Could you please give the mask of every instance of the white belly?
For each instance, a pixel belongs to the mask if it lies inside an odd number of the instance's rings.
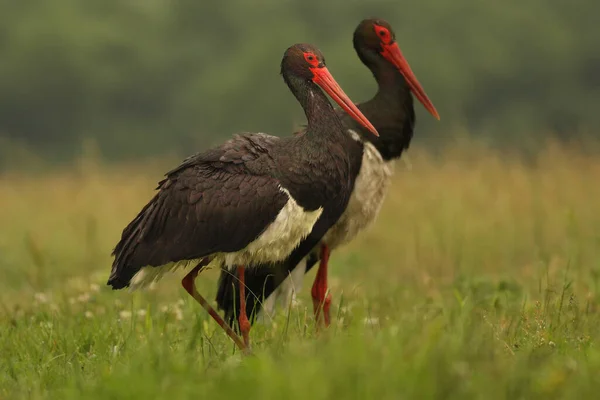
[[[297,204],[286,189],[280,189],[288,195],[289,200],[280,211],[275,220],[260,236],[241,250],[229,253],[217,253],[209,256],[212,264],[219,266],[225,266],[230,269],[250,264],[255,265],[271,263],[284,260],[311,231],[322,212],[322,208],[312,211],[307,211]],[[148,285],[160,279],[166,272],[184,268],[193,267],[199,263],[201,259],[179,261],[156,267],[148,266],[141,268],[132,279],[130,283],[130,289],[134,290]]]
[[[393,161],[385,161],[373,145],[367,142],[365,144],[361,168],[356,180],[354,189],[346,209],[336,224],[327,232],[322,241],[332,249],[349,242],[355,238],[357,234],[374,222],[380,212],[383,202],[389,188],[394,168]]]
[[[361,168],[355,182],[355,186],[347,207],[343,214],[336,224],[327,233],[321,241],[333,249],[349,242],[376,220],[390,185],[394,169],[394,161],[385,161],[375,147],[366,141],[364,150]],[[282,304],[287,307],[295,294],[301,289],[306,268],[307,256],[295,267],[290,275],[282,283],[263,303],[260,318],[264,321],[264,314],[272,315],[277,304]],[[357,140],[359,140],[358,134],[350,130],[350,134]],[[313,251],[319,251],[318,245]]]

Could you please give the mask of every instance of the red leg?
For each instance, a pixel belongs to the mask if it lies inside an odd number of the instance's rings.
[[[246,311],[245,280],[245,269],[242,265],[237,268],[239,283],[240,309],[240,313],[238,319],[239,327],[243,337],[245,346],[248,348],[250,347],[249,333],[251,325],[247,317]]]
[[[197,291],[194,282],[198,274],[209,262],[204,258],[200,263],[187,274],[182,280],[182,286],[202,307],[206,309],[209,314],[228,335],[242,351],[246,351],[246,346],[239,336],[236,334],[214,309]]]
[[[321,255],[319,267],[311,292],[313,300],[313,305],[315,317],[318,325],[320,322],[320,316],[321,306],[323,309],[323,313],[325,325],[327,328],[330,324],[330,313],[331,295],[326,291],[328,290],[327,283],[327,271],[330,252],[328,246],[323,244],[321,247]]]

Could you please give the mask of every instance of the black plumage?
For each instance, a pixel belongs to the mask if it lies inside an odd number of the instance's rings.
[[[301,44],[290,47],[283,57],[281,69],[284,80],[305,110],[308,126],[305,134],[286,138],[280,138],[258,133],[240,134],[220,146],[188,158],[179,166],[166,174],[166,178],[158,184],[157,193],[130,224],[124,229],[121,239],[113,251],[114,261],[108,282],[115,290],[130,286],[135,275],[144,267],[155,268],[177,263],[204,259],[199,266],[222,254],[236,254],[258,239],[277,219],[278,214],[292,200],[306,212],[322,210],[317,224],[324,227],[313,232],[326,231],[342,213],[349,199],[357,166],[353,165],[357,157],[351,154],[362,151],[360,147],[345,134],[341,121],[319,86],[338,94],[342,106],[350,102],[338,86],[331,89],[333,80],[327,71],[323,57],[319,50],[309,45]],[[275,249],[265,248],[255,252],[257,259],[268,261],[283,259],[288,253],[277,258]],[[365,124],[371,124],[351,105],[349,110]],[[198,271],[189,273],[192,281]],[[205,308],[204,301],[197,298]],[[189,282],[183,286],[189,289]]]
[[[275,218],[288,200],[287,195],[280,190],[280,182],[270,171],[275,168],[270,155],[279,139],[267,135],[249,134],[237,136],[219,147],[188,158],[179,166],[166,174],[166,178],[158,184],[158,192],[123,232],[122,238],[113,251],[115,258],[108,284],[117,289],[129,286],[131,279],[143,266],[160,266],[177,261],[198,259],[217,252],[231,252],[239,250],[258,237]]]
[[[354,33],[353,41],[354,47],[360,59],[371,71],[378,85],[378,91],[372,99],[357,106],[373,124],[380,134],[378,138],[370,135],[360,126],[346,116],[340,114],[345,127],[352,130],[360,135],[360,144],[364,150],[365,143],[371,143],[385,161],[398,159],[409,146],[412,138],[416,120],[411,92],[416,94],[419,99],[432,114],[438,118],[437,112],[425,94],[403,58],[395,41],[395,36],[391,27],[386,21],[379,19],[366,19],[359,24]],[[319,240],[311,240],[310,236],[284,261],[249,270],[245,277],[245,282],[247,289],[246,312],[253,320],[260,310],[262,301],[272,294],[301,262],[305,262],[306,273],[320,260]],[[218,284],[217,303],[224,312],[227,321],[232,325],[235,317],[239,312],[239,303],[233,301],[233,290],[237,290],[238,280],[236,276],[222,271]],[[357,174],[363,166],[361,160]],[[388,56],[390,51],[398,53]]]

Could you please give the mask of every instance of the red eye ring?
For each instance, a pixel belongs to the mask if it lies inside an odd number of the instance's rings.
[[[305,60],[311,65],[311,66],[316,67],[319,65],[319,61],[315,54],[314,54],[310,52],[305,52],[304,55]]]
[[[392,38],[389,30],[385,27],[378,25],[374,25],[374,28],[376,33],[381,39],[384,44],[390,44],[392,40]]]

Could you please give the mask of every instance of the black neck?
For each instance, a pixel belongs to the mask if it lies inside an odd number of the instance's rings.
[[[351,139],[327,97],[315,83],[296,77],[283,76],[305,111],[307,122],[306,132],[280,141],[285,144],[286,157],[280,157],[282,174],[278,178],[296,201],[307,210],[315,210],[320,207],[338,207],[351,192],[350,184],[358,172],[363,148]]]
[[[410,89],[406,81],[400,72],[392,65],[388,62],[382,61],[370,69],[378,85],[378,89],[377,93],[372,100],[381,103],[386,102],[394,107],[403,107],[407,102],[412,105],[413,100]]]
[[[372,73],[378,85],[378,90],[374,98],[367,102],[378,106],[382,106],[386,109],[391,110],[395,110],[402,109],[413,106],[413,99],[408,85],[405,79],[398,69],[380,55],[375,53],[373,50],[364,48],[355,44],[355,49],[360,59],[369,69]]]
[[[307,126],[306,135],[312,138],[310,140],[317,140],[337,138],[343,135],[344,129],[341,121],[334,109],[329,100],[320,88],[315,84],[306,80],[292,76],[284,76],[285,79],[290,89],[301,105],[305,113],[307,120]]]
[[[361,104],[360,109],[374,125],[381,135],[377,138],[360,128],[361,135],[364,139],[372,143],[386,160],[398,158],[409,145],[412,138],[415,119],[413,100],[410,89],[406,81],[398,69],[382,57],[371,50],[367,50],[357,46],[356,50],[361,60],[371,71],[378,85],[378,90],[375,96],[370,100]]]

